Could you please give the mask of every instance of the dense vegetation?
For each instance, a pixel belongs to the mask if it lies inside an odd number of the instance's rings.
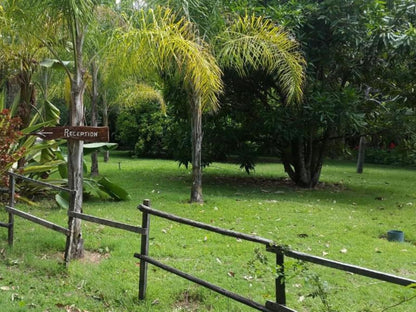
[[[259,183],[267,195],[276,185],[275,174],[283,170],[301,197],[317,194],[317,201],[339,192],[366,196],[358,186],[344,189],[343,182],[352,179],[362,187],[370,180],[368,176],[351,178],[349,173],[336,175],[336,184],[322,190],[322,169],[330,159],[355,159],[367,143],[366,160],[373,163],[406,166],[416,166],[416,5],[410,0],[325,0],[321,1],[301,0],[279,1],[238,0],[146,1],[122,0],[0,0],[0,189],[4,191],[7,184],[7,170],[13,170],[32,178],[68,187],[78,192],[70,199],[61,194],[54,194],[58,203],[77,212],[82,211],[86,201],[92,199],[91,208],[103,200],[128,200],[130,196],[124,188],[139,187],[133,181],[129,186],[114,172],[108,169],[111,163],[98,164],[98,152],[104,148],[106,163],[114,144],[85,144],[78,140],[45,140],[38,132],[45,126],[109,126],[111,141],[128,150],[130,156],[174,160],[184,166],[182,173],[190,169],[191,179],[179,176],[181,190],[189,185],[191,202],[210,204],[212,197],[251,192],[245,183]],[[263,165],[257,165],[263,158],[281,161],[278,166],[269,166],[271,177],[230,176],[225,172],[210,176],[218,161],[232,163],[220,167],[256,175]],[[18,199],[36,206],[35,200],[48,194],[45,189],[18,180]],[[75,222],[71,228],[75,238],[70,244],[73,259],[83,255],[81,223]],[[153,192],[163,210],[185,201],[181,195],[166,199],[157,195],[159,182],[154,182]],[[411,210],[415,195],[409,192],[389,204],[400,209]],[[386,198],[373,193],[380,191],[389,193],[407,191],[411,182],[391,191],[379,185],[368,192],[375,198]],[[126,161],[118,159],[120,171],[125,161],[137,175],[127,179],[138,180],[140,161]],[[322,281],[313,277],[321,292],[308,294],[320,298],[329,312]],[[362,223],[352,217],[357,201],[344,208],[356,223],[350,230]],[[231,186],[225,195],[212,186],[216,183]],[[384,215],[386,207],[377,205],[373,221]],[[202,170],[206,174],[207,198],[202,195]],[[239,217],[254,216],[250,202],[248,209],[238,213]],[[168,162],[149,161],[146,165],[166,168]],[[321,216],[319,226],[335,216]],[[124,187],[112,182],[102,174],[107,173]],[[298,208],[292,208],[312,215],[317,211]],[[84,160],[90,153],[91,159],[89,172]],[[168,192],[175,193],[179,185],[172,183]],[[338,232],[333,229],[321,235],[337,236]],[[124,309],[123,300],[109,304]],[[383,177],[383,184],[401,184]],[[268,223],[266,233],[279,229]],[[256,193],[248,202],[264,197]],[[47,210],[57,218],[61,211]],[[166,174],[156,170],[161,182]],[[23,307],[30,303],[12,299]],[[299,237],[307,238],[310,234],[302,232]],[[256,251],[254,256],[262,259],[263,255]],[[372,308],[370,304],[359,308],[363,310]],[[235,210],[235,205],[228,204],[228,210]],[[400,171],[403,176],[414,172]],[[16,256],[22,258],[22,252],[16,251]],[[0,249],[2,258],[6,249]]]
[[[318,181],[324,157],[353,157],[360,137],[366,137],[370,147],[369,160],[381,163],[414,164],[415,143],[414,96],[415,7],[411,1],[306,1],[162,1],[152,0],[142,4],[124,0],[117,4],[111,1],[80,1],[78,13],[91,6],[85,17],[89,27],[81,35],[86,38],[83,50],[72,52],[64,43],[70,40],[65,26],[65,11],[52,11],[29,23],[25,15],[43,11],[46,3],[38,2],[36,6],[27,6],[27,1],[1,1],[2,49],[0,87],[8,104],[18,95],[21,107],[17,113],[25,126],[44,101],[52,102],[62,111],[61,122],[70,122],[64,102],[70,103],[69,87],[58,68],[71,72],[71,52],[82,53],[84,63],[74,62],[86,73],[84,82],[87,123],[110,125],[113,139],[139,156],[173,158],[186,165],[198,160],[202,152],[201,164],[194,163],[192,167],[200,167],[216,160],[236,157],[247,171],[253,170],[258,156],[271,155],[281,159],[290,178],[301,187],[314,187]],[[191,59],[176,67],[169,55],[168,41],[165,49],[152,52],[146,38],[159,17],[159,26],[180,27],[179,19],[186,20],[195,32],[182,35],[190,43],[197,38],[207,50],[201,54],[222,72],[220,83],[214,79],[215,71],[206,70],[205,78],[198,78],[205,89],[212,82],[213,90],[201,89],[202,102],[200,111],[189,110],[190,104],[195,102],[192,92],[198,89],[189,85],[190,69],[202,75],[203,67],[193,67]],[[158,5],[169,6],[172,11],[150,11]],[[296,66],[304,64],[305,82]],[[84,17],[74,15],[81,30]],[[273,51],[272,38],[276,34],[276,43],[280,50]],[[204,111],[203,120],[191,127],[191,120],[196,121]],[[182,53],[189,56],[193,53],[189,44]],[[167,105],[167,116],[156,110]],[[137,16],[139,12],[156,12],[147,16]],[[184,49],[185,42],[171,48]],[[294,44],[284,43],[287,35]],[[396,147],[391,154],[388,146]],[[206,99],[211,104],[203,108]],[[217,111],[205,112],[210,107]],[[302,85],[303,97],[298,90]],[[215,93],[222,88],[222,94]],[[95,164],[93,174],[98,170]],[[238,46],[234,42],[245,43]]]

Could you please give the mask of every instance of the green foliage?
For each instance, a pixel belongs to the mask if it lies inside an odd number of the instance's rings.
[[[170,156],[168,149],[167,130],[169,126],[169,119],[160,109],[155,103],[149,102],[145,102],[140,105],[132,107],[122,108],[117,118],[116,127],[117,128],[116,137],[122,147],[134,152],[135,155],[141,157],[152,157],[165,158]]]
[[[108,178],[104,177],[102,177],[98,182],[98,184],[101,190],[108,194],[112,197],[119,200],[129,200],[132,198],[131,197],[127,191],[123,188],[116,184],[111,182]]]

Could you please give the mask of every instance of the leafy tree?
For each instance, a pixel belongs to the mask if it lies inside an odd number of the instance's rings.
[[[326,0],[322,1],[291,1],[274,5],[269,11],[274,18],[284,20],[284,24],[290,27],[300,41],[308,63],[307,72],[307,89],[302,106],[297,110],[291,112],[291,116],[301,121],[295,125],[299,131],[296,135],[286,136],[282,141],[284,147],[279,151],[286,170],[291,178],[299,185],[305,187],[314,187],[319,180],[323,157],[327,153],[330,142],[335,138],[344,138],[362,132],[364,123],[362,118],[371,106],[367,105],[372,101],[375,89],[380,91],[380,81],[386,82],[385,74],[392,51],[386,44],[386,38],[393,38],[392,33],[385,26],[385,21],[390,20],[388,5],[378,1],[349,1]],[[289,125],[293,124],[288,117]]]

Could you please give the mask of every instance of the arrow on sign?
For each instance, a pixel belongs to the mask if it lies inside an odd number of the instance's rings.
[[[52,132],[42,131],[38,131],[40,132],[32,133],[31,134],[43,137],[48,137],[46,136],[51,135],[54,133]]]

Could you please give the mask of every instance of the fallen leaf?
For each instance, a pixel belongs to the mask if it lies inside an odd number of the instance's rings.
[[[9,291],[10,289],[10,287],[8,286],[1,286],[0,289],[4,291]]]
[[[340,252],[345,254],[346,252],[347,254],[347,250],[348,249],[344,248],[340,250]]]
[[[229,271],[228,274],[228,276],[233,277],[235,276],[235,273],[231,271]]]

